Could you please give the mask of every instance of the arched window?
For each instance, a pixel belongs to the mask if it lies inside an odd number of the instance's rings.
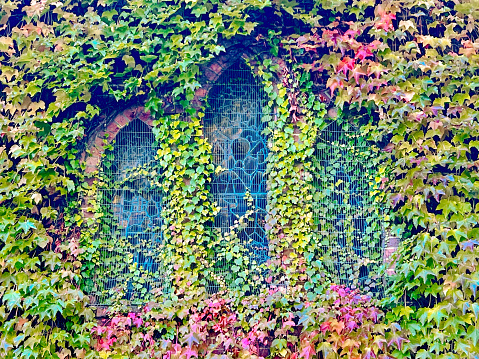
[[[131,304],[141,304],[148,300],[148,296],[155,290],[163,287],[163,271],[159,256],[163,238],[161,229],[163,222],[162,218],[163,194],[157,185],[158,181],[155,140],[152,130],[144,123],[138,119],[131,122],[117,134],[112,150],[106,152],[100,167],[100,186],[97,197],[101,221],[101,225],[98,237],[100,245],[96,255],[96,264],[91,285],[95,305],[109,305],[120,299],[126,299]]]
[[[330,279],[337,284],[342,284],[352,287],[360,287],[372,293],[382,293],[382,278],[378,276],[378,269],[382,265],[384,234],[381,217],[381,209],[374,197],[374,183],[376,175],[375,154],[373,148],[360,133],[359,128],[341,117],[329,123],[320,131],[314,155],[315,170],[314,191],[314,216],[319,250]]]
[[[250,209],[247,202],[246,194],[250,193],[252,198],[255,211],[246,228],[238,234],[241,242],[247,249],[251,264],[260,264],[268,260],[268,245],[264,225],[266,202],[266,161],[268,153],[267,139],[263,132],[265,125],[262,121],[263,109],[267,98],[263,86],[256,81],[247,65],[242,62],[238,62],[230,67],[223,73],[210,91],[207,110],[205,115],[204,126],[205,135],[212,147],[213,161],[216,167],[221,167],[221,171],[212,179],[211,193],[221,209],[214,222],[214,227],[219,228],[222,233],[228,232],[231,226]]]

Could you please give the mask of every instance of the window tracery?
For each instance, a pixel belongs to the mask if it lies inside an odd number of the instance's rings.
[[[95,305],[111,305],[115,300],[126,299],[131,304],[142,304],[154,292],[162,289],[165,283],[163,266],[159,257],[163,240],[162,228],[163,222],[162,211],[165,204],[163,193],[157,184],[156,155],[155,138],[150,128],[140,120],[133,120],[117,134],[112,150],[105,153],[100,169],[103,185],[98,189],[97,199],[101,215],[101,226],[98,236],[100,243],[91,290]]]
[[[220,207],[220,212],[216,217],[213,226],[219,229],[223,234],[228,232],[235,222],[248,211],[248,192],[253,200],[254,214],[246,228],[238,234],[242,244],[248,249],[250,260],[259,264],[264,263],[268,258],[268,245],[264,225],[267,197],[266,180],[266,164],[268,154],[267,139],[263,132],[266,126],[262,121],[263,107],[267,98],[261,85],[257,83],[246,64],[238,62],[223,73],[210,92],[207,110],[205,114],[204,127],[205,135],[212,147],[212,156],[214,165],[222,170],[212,179],[211,192],[213,197]]]

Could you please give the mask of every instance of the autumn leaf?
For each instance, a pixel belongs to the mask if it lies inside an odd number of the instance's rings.
[[[181,356],[186,358],[187,359],[191,359],[189,358],[194,357],[198,358],[198,354],[197,350],[193,349],[191,348],[193,347],[187,346],[182,352]]]
[[[311,358],[316,354],[314,346],[311,344],[309,344],[307,345],[301,349],[301,351],[299,357],[300,358],[310,359]]]
[[[198,334],[194,332],[190,332],[184,336],[182,342],[187,344],[189,347],[193,347],[193,345],[198,344],[199,344],[200,341],[199,340]]]

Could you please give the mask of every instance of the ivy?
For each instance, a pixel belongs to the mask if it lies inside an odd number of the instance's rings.
[[[478,313],[477,144],[477,3],[473,1],[439,2],[411,0],[375,1],[216,1],[33,1],[27,7],[17,0],[0,2],[1,109],[0,114],[0,264],[0,354],[7,358],[132,357],[210,357],[223,352],[231,357],[262,356],[300,358],[348,356],[366,358],[475,358],[479,350]],[[153,128],[158,147],[156,179],[169,200],[165,212],[164,245],[159,252],[172,277],[168,295],[155,297],[140,313],[118,305],[103,324],[95,320],[86,292],[102,242],[98,236],[104,210],[95,196],[105,179],[98,173],[85,175],[85,137],[108,115],[137,101],[143,102],[155,120]],[[353,112],[368,116],[368,123],[358,123],[364,136],[382,150],[372,154],[377,171],[375,194],[384,207],[393,233],[404,240],[395,258],[394,276],[381,304],[341,286],[331,285],[326,264],[317,254],[314,218],[314,149],[319,132],[332,116],[327,114],[334,103],[343,118]],[[212,165],[210,145],[203,136],[203,104],[197,105],[195,92],[205,85],[204,68],[239,44],[256,49],[249,63],[263,84],[269,100],[263,116],[269,143],[267,227],[271,260],[250,274],[247,252],[236,238],[254,209],[237,222],[227,239],[210,228],[218,209],[209,192],[209,181],[217,169]],[[211,297],[204,289],[210,280],[220,284],[222,292]],[[217,263],[220,257],[236,267],[228,274]],[[85,206],[95,215],[85,216]],[[111,143],[106,139],[106,157]]]

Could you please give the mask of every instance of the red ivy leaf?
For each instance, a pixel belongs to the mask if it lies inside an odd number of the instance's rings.
[[[387,14],[383,12],[380,14],[381,18],[380,21],[375,24],[375,28],[378,29],[382,29],[386,31],[387,32],[394,29],[392,22],[393,19],[396,19],[396,15],[391,13]]]
[[[341,60],[336,69],[336,73],[343,72],[346,77],[348,70],[350,70],[354,69],[355,65],[355,60],[351,58],[348,55]]]
[[[371,50],[369,46],[361,46],[356,53],[356,54],[355,58],[361,61],[361,62],[365,60],[364,59],[373,55]]]

